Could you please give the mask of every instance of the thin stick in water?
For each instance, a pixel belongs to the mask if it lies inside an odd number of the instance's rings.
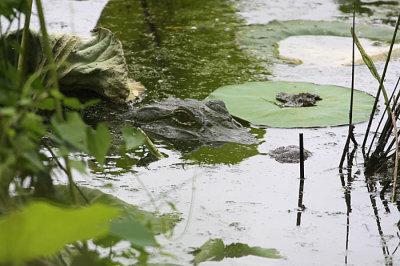
[[[396,121],[396,119],[392,111],[391,115],[394,129],[396,145],[395,160],[394,174],[393,181],[393,185],[392,196],[391,200],[393,203],[395,199],[396,189],[397,178],[398,164],[398,152],[399,150],[398,135]]]

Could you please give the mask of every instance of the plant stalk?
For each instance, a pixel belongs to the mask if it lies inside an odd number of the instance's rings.
[[[59,92],[57,72],[52,52],[45,22],[43,8],[41,2],[41,0],[36,0],[37,9],[39,18],[42,35],[44,48],[46,57],[48,61],[50,75],[49,82],[47,85],[49,88],[54,89]],[[62,111],[61,103],[58,97],[54,97],[55,99],[56,112],[57,116],[60,120],[60,121],[64,121],[64,119]]]
[[[25,81],[28,70],[28,53],[30,42],[30,21],[32,10],[32,0],[27,0],[27,6],[28,8],[26,13],[25,11],[25,19],[21,42],[21,51],[18,60],[18,66],[17,68],[19,72],[19,82],[18,86],[20,89]]]
[[[363,142],[362,147],[363,150],[364,148],[367,140],[374,115],[375,112],[377,107],[377,103],[379,99],[379,96],[383,86],[383,84],[388,66],[390,59],[394,43],[395,43],[397,32],[399,26],[400,18],[400,11],[399,14],[395,27],[394,31],[393,36],[388,54],[385,64],[382,76],[381,77],[380,84],[376,95],[374,104],[372,109],[371,112],[367,128]]]
[[[396,191],[397,177],[398,165],[399,149],[398,134],[397,130],[396,119],[393,113],[391,113],[391,114],[393,125],[395,132],[396,149],[395,154],[395,163],[393,181],[392,198],[391,197],[392,204],[395,200]]]

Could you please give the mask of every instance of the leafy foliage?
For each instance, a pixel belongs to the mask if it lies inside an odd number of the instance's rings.
[[[90,101],[82,104],[78,99],[66,97],[59,91],[57,82],[48,82],[63,78],[59,70],[58,75],[55,67],[66,67],[62,63],[68,53],[62,50],[55,55],[60,57],[54,66],[51,52],[43,55],[46,45],[46,31],[42,30],[40,34],[43,39],[30,38],[31,53],[21,54],[19,34],[10,34],[11,38],[0,37],[0,195],[0,263],[14,264],[25,263],[37,264],[100,265],[115,265],[119,263],[107,258],[100,258],[99,252],[89,249],[86,241],[93,238],[105,237],[114,238],[110,246],[122,240],[130,241],[133,247],[141,254],[138,259],[133,250],[131,258],[146,263],[148,255],[144,248],[148,246],[158,246],[155,241],[152,223],[147,221],[156,216],[139,212],[135,206],[127,207],[127,203],[114,207],[112,202],[96,203],[96,200],[88,200],[84,192],[76,186],[72,174],[73,168],[84,173],[87,167],[85,159],[72,158],[75,153],[92,155],[100,166],[105,163],[111,144],[111,135],[106,125],[99,122],[95,129],[85,124],[80,115],[81,111],[97,101]],[[7,0],[0,3],[0,15],[11,19],[20,8],[17,0]],[[53,184],[53,172],[61,172],[66,178],[65,194],[61,195],[59,187]],[[130,136],[134,129],[125,128],[125,137],[131,150],[137,148],[131,143],[142,143],[138,136]],[[124,214],[135,209],[137,215],[129,214],[110,221],[119,214],[119,209],[124,209]],[[18,57],[33,56],[28,60],[31,64],[17,64]],[[104,37],[112,40],[121,45],[109,31],[103,30]],[[160,232],[167,232],[172,226],[165,230],[160,224]],[[65,37],[60,42],[72,44]],[[61,203],[65,208],[53,206]],[[123,56],[116,60],[125,62]],[[65,245],[72,243],[75,249]],[[46,199],[46,203],[36,201]],[[34,49],[40,42],[39,49]]]
[[[10,21],[15,17],[17,13],[16,11],[20,11],[21,12],[25,11],[27,1],[21,0],[3,0],[1,1],[0,2],[0,15],[2,15]]]

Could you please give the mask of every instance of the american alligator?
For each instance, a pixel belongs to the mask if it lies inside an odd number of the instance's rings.
[[[299,146],[294,145],[290,145],[288,146],[282,146],[270,151],[269,155],[277,161],[281,163],[298,163],[300,160],[300,150]],[[313,154],[309,151],[304,149],[304,160],[305,160],[311,156]]]
[[[147,105],[137,108],[133,108],[122,115],[122,120],[130,125],[142,128],[146,133],[168,139],[172,142],[194,142],[200,145],[210,145],[231,142],[246,144],[253,144],[258,142],[249,132],[230,115],[223,101],[219,100],[211,100],[207,102],[203,102],[192,99],[186,99],[168,98],[160,101],[152,101]]]

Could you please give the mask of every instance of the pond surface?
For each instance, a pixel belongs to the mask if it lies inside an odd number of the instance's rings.
[[[232,143],[220,148],[203,147],[193,153],[183,153],[162,140],[156,140],[156,145],[167,157],[156,161],[145,161],[146,152],[131,154],[133,164],[140,163],[126,171],[121,170],[120,156],[111,156],[105,172],[76,177],[80,184],[101,189],[146,210],[171,212],[170,202],[183,214],[172,238],[158,237],[165,250],[178,258],[154,257],[151,261],[188,265],[192,257],[188,252],[191,247],[198,247],[211,238],[221,238],[227,244],[239,242],[254,246],[278,249],[284,258],[272,260],[251,256],[201,264],[208,265],[395,265],[400,262],[398,247],[400,239],[398,233],[399,205],[390,203],[390,194],[381,194],[383,176],[365,177],[361,149],[356,150],[353,169],[340,177],[338,166],[347,135],[348,127],[336,127],[297,129],[251,128],[252,132],[262,139],[261,145],[249,147]],[[336,0],[288,1],[247,0],[229,1],[148,1],[149,14],[143,12],[139,1],[111,0],[103,11],[98,24],[109,28],[122,40],[132,76],[147,87],[144,103],[169,96],[202,99],[220,86],[251,81],[279,80],[286,81],[302,81],[351,87],[351,66],[339,64],[328,64],[322,60],[307,61],[307,56],[312,50],[295,55],[282,45],[280,53],[304,61],[299,65],[258,58],[237,46],[236,32],[250,24],[266,24],[273,20],[289,20],[293,19],[350,21],[349,1]],[[298,144],[299,133],[304,133],[304,147],[313,154],[305,163],[304,209],[298,209],[299,189],[299,164],[280,164],[269,156],[268,152],[281,146]],[[385,5],[359,5],[357,11],[358,20],[388,27],[393,24],[396,6],[391,2]],[[365,65],[356,65],[356,88],[374,95],[378,85]],[[394,60],[390,65],[385,85],[389,89],[393,88],[400,74],[400,61]],[[355,126],[355,136],[359,144],[363,139],[366,122]],[[302,40],[302,47],[320,40],[315,38]],[[382,73],[383,63],[377,63],[378,72]],[[154,198],[156,207],[151,203],[148,192]],[[351,41],[346,52],[351,56]]]

